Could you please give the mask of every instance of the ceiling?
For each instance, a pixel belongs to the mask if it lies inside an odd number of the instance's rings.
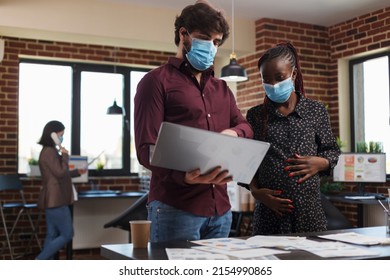
[[[389,0],[271,0],[235,0],[234,5],[234,10],[235,18],[249,19],[254,20],[266,17],[275,19],[288,20],[324,26],[330,26],[382,8],[389,7]],[[157,8],[177,10],[179,12],[186,6],[195,3],[195,0],[102,0],[109,1],[127,3],[135,5]],[[232,0],[209,0],[209,2],[217,8],[225,11],[228,16],[232,14]]]

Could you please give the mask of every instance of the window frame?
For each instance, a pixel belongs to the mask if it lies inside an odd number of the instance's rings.
[[[350,118],[351,138],[351,151],[356,153],[356,145],[355,128],[356,130],[355,121],[355,104],[354,81],[354,74],[353,69],[354,65],[363,63],[366,61],[377,58],[388,56],[388,71],[390,74],[390,51],[387,50],[382,52],[361,57],[354,59],[349,60],[349,83],[350,105]],[[390,173],[386,173],[386,181],[390,181]],[[390,88],[390,76],[389,78],[389,90]],[[390,99],[390,90],[389,92],[389,101]],[[390,122],[390,115],[389,120]]]
[[[88,169],[89,176],[99,177],[112,176],[134,176],[138,174],[131,171],[131,150],[130,152],[131,136],[130,119],[133,112],[130,112],[131,104],[131,86],[130,73],[134,71],[149,72],[151,69],[147,67],[140,67],[122,66],[107,64],[103,64],[82,62],[62,61],[40,59],[22,58],[19,61],[19,66],[21,63],[40,64],[66,66],[70,66],[72,70],[71,123],[70,133],[71,131],[71,150],[73,155],[80,155],[80,133],[81,125],[80,121],[81,115],[81,74],[83,71],[103,73],[109,73],[122,74],[124,83],[123,88],[123,102],[122,107],[125,112],[122,118],[122,133],[123,137],[122,142],[122,169],[105,169],[98,171],[94,169]],[[112,105],[113,104],[107,104],[107,108]]]

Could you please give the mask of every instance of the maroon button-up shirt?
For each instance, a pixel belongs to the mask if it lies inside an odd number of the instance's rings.
[[[149,202],[157,200],[178,209],[190,212],[197,215],[209,217],[215,215],[221,215],[230,209],[230,204],[226,188],[226,184],[214,186],[210,184],[187,185],[184,181],[185,172],[151,166],[149,162],[149,146],[155,144],[161,123],[165,121],[212,131],[220,132],[226,129],[232,129],[237,132],[239,137],[253,138],[253,132],[251,127],[238,109],[234,96],[225,82],[214,77],[211,69],[203,72],[200,85],[192,73],[190,66],[185,60],[171,57],[166,64],[147,73],[139,83],[134,101],[134,116],[135,140],[138,160],[144,166],[152,171],[149,195]]]

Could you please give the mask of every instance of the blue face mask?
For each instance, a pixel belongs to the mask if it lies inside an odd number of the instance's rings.
[[[62,143],[63,141],[63,136],[60,136],[58,137],[60,142]]]
[[[273,85],[271,84],[263,83],[263,87],[265,91],[268,98],[272,101],[278,103],[282,103],[286,102],[289,98],[291,94],[295,89],[292,79],[293,71],[290,77],[280,82]]]
[[[192,41],[191,50],[187,52],[186,56],[190,64],[196,69],[200,71],[204,71],[213,65],[214,60],[217,50],[217,48],[212,41],[207,40],[203,40],[191,37]]]

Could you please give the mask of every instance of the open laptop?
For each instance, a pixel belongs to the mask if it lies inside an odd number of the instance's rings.
[[[255,140],[231,136],[219,133],[166,122],[162,122],[154,150],[151,154],[151,165],[171,169],[187,172],[199,168],[203,175],[218,166],[222,166],[222,170],[228,170],[229,174],[233,176],[233,181],[249,184],[268,150],[270,145],[269,143]]]

